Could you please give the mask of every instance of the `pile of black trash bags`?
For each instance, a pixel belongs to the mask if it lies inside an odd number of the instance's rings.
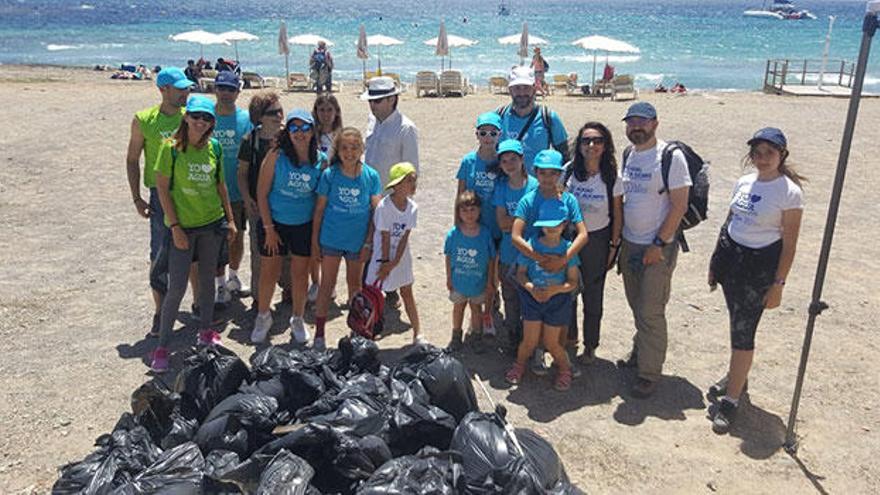
[[[357,337],[340,339],[338,350],[323,353],[268,347],[253,354],[249,367],[231,351],[221,347],[200,349],[189,354],[173,386],[154,378],[137,389],[131,397],[132,412],[122,414],[112,432],[96,438],[96,450],[82,460],[64,466],[52,490],[56,494],[327,494],[559,494],[582,493],[568,481],[562,462],[550,444],[531,430],[511,428],[505,421],[503,409],[487,414],[479,411],[471,381],[462,363],[445,351],[429,345],[416,346],[397,363],[381,364],[376,343]]]

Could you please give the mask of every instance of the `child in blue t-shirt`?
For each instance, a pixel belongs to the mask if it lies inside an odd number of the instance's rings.
[[[334,142],[333,148],[334,164],[323,171],[318,186],[313,220],[312,241],[312,254],[321,256],[321,280],[315,308],[316,324],[315,349],[322,350],[326,347],[324,332],[331,296],[335,287],[340,263],[345,257],[348,300],[361,288],[363,268],[371,253],[373,229],[372,215],[380,200],[381,187],[379,175],[374,169],[360,160],[364,150],[364,142],[360,131],[352,127],[346,127],[340,131]]]
[[[496,258],[495,246],[490,231],[479,223],[481,200],[473,191],[465,191],[458,195],[456,203],[456,224],[447,234],[445,244],[447,287],[450,293],[449,297],[453,304],[453,332],[450,348],[454,350],[460,349],[463,344],[463,336],[462,325],[466,306],[470,306],[471,318],[471,328],[477,339],[482,332],[481,307],[490,292],[494,291],[493,277]]]
[[[544,269],[535,259],[520,254],[517,270],[523,322],[523,339],[518,348],[516,361],[506,374],[505,379],[512,384],[520,383],[525,372],[526,363],[542,338],[546,350],[551,354],[559,370],[553,387],[560,391],[569,390],[572,379],[572,367],[564,347],[560,342],[560,333],[567,328],[573,300],[570,293],[578,288],[579,257],[572,257],[560,270]],[[547,200],[541,206],[534,227],[542,230],[543,236],[530,238],[529,244],[534,253],[541,255],[563,255],[572,243],[562,238],[567,216],[567,208],[560,200]]]

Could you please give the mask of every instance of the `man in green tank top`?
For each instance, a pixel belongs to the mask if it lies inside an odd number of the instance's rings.
[[[155,261],[159,248],[170,234],[168,229],[164,224],[164,214],[156,191],[155,174],[155,166],[161,142],[173,136],[180,124],[189,93],[193,84],[178,67],[170,67],[160,71],[155,80],[161,95],[161,103],[136,113],[131,124],[131,132],[126,161],[127,176],[133,202],[139,216],[150,220],[150,263]],[[151,333],[158,335],[158,318],[162,295],[153,289],[155,308]],[[139,162],[142,151],[144,156],[143,169],[143,184],[149,191],[149,204],[141,196],[141,172]]]

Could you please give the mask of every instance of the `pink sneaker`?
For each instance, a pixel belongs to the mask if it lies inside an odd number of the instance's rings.
[[[167,371],[169,367],[169,357],[167,348],[163,347],[157,347],[152,354],[150,367],[153,372],[158,373],[163,373]]]
[[[515,385],[521,383],[523,376],[525,372],[525,365],[517,363],[513,363],[515,364],[509,369],[505,375],[505,380],[509,383]]]
[[[198,339],[198,344],[204,346],[222,346],[222,340],[220,334],[216,330],[210,329],[200,331]]]

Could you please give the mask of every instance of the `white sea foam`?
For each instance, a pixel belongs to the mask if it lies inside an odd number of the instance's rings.
[[[866,76],[864,80],[864,85],[880,85],[880,77],[874,77]]]
[[[595,59],[598,63],[604,62],[606,59],[608,62],[619,63],[629,63],[638,61],[641,57],[638,55],[610,55],[606,57],[603,53],[598,53]],[[548,61],[558,60],[563,61],[587,63],[592,64],[594,58],[592,54],[585,54],[583,55],[565,55],[553,57],[547,57]]]
[[[643,80],[654,83],[659,83],[664,79],[665,75],[663,74],[640,73],[635,75],[636,80]]]
[[[95,6],[87,4],[82,4],[81,6],[80,4],[80,9],[85,10],[94,10],[95,8]]]
[[[46,48],[49,51],[75,50],[82,48],[82,45],[77,45],[55,44],[47,44]]]

